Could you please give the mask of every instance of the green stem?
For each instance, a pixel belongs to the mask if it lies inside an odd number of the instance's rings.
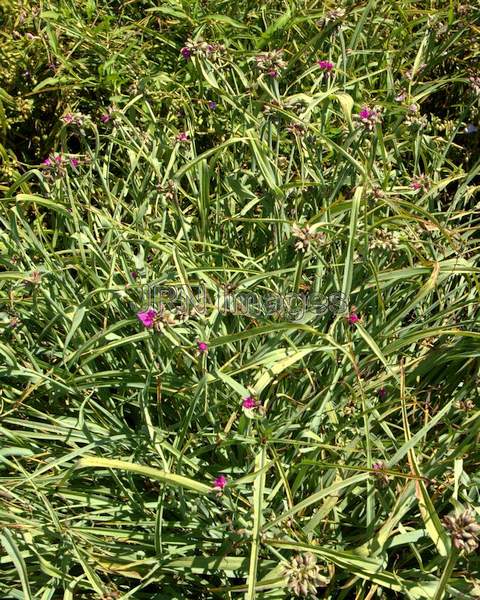
[[[437,589],[433,598],[433,600],[441,600],[444,596],[445,590],[448,584],[448,581],[455,566],[458,556],[458,552],[456,548],[452,546],[451,552],[448,559]]]

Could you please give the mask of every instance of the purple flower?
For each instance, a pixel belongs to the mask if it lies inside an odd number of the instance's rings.
[[[132,278],[132,279],[136,279],[138,276],[138,272],[136,271],[132,271],[130,274]]]
[[[180,143],[188,143],[190,138],[189,137],[188,133],[184,132],[180,132],[176,137],[176,141]]]
[[[376,124],[381,122],[381,114],[380,109],[376,108],[370,108],[367,106],[363,106],[359,113],[358,117],[364,126],[368,129],[373,130]]]
[[[208,350],[208,345],[207,343],[203,341],[199,341],[197,344],[198,350],[200,353],[206,353]]]
[[[105,113],[101,115],[100,119],[102,123],[107,123],[110,119],[111,118],[109,114],[107,113]]]
[[[216,477],[214,481],[214,488],[222,491],[227,484],[227,477],[223,475],[219,475],[221,476]]]
[[[256,408],[257,404],[256,400],[251,396],[247,396],[249,397],[244,398],[242,404],[243,408],[248,409],[252,409]]]
[[[52,160],[49,158],[45,158],[47,159],[43,160],[41,164],[45,165],[46,166],[51,166],[52,164]]]
[[[475,125],[471,124],[469,124],[465,127],[464,131],[465,133],[470,134],[474,133],[478,131],[478,129]]]
[[[211,110],[215,110],[217,108],[217,104],[216,102],[211,100],[211,101],[208,102],[208,106]]]
[[[410,184],[410,188],[416,191],[420,190],[427,191],[429,186],[428,178],[424,175],[418,175],[420,176],[413,177],[411,180]]]
[[[365,120],[369,118],[371,113],[371,111],[368,107],[364,107],[360,110],[359,115],[360,119]]]
[[[267,71],[267,73],[268,75],[273,78],[277,78],[279,73],[278,74],[278,70],[275,69],[271,69]]]
[[[321,60],[317,61],[318,66],[319,64],[320,69],[328,73],[329,73],[334,69],[334,65],[335,64],[330,61],[326,60]]]
[[[73,157],[70,161],[71,166],[75,168],[77,168],[79,166],[80,162],[78,159],[74,158]]]
[[[192,53],[191,49],[187,47],[183,47],[180,51],[181,54],[185,60],[187,60],[191,57]]]
[[[378,398],[381,400],[383,400],[386,398],[387,394],[386,388],[382,387],[377,391]]]
[[[358,315],[354,312],[350,314],[349,314],[347,318],[348,323],[351,325],[352,325],[360,321],[360,319]]]
[[[137,313],[138,318],[146,328],[150,328],[153,327],[155,318],[157,316],[157,312],[154,308],[150,308],[147,310],[142,312],[142,311]]]

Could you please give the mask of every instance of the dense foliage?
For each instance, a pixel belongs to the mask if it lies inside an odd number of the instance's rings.
[[[480,134],[479,7],[475,1],[398,1],[237,0],[100,1],[44,0],[40,3],[0,0],[0,321],[0,597],[19,599],[273,599],[470,598],[480,596],[479,526],[480,218]]]

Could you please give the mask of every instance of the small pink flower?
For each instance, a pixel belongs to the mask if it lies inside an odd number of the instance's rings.
[[[207,343],[203,341],[199,341],[197,344],[198,350],[200,353],[206,353],[208,350],[208,345]]]
[[[360,110],[359,115],[359,117],[363,120],[367,119],[370,117],[371,111],[368,107],[364,107]]]
[[[58,155],[54,157],[54,159],[57,164],[61,164],[63,159],[61,155]]]
[[[183,47],[180,51],[181,54],[184,59],[187,60],[191,57],[192,53],[191,49],[187,47]]]
[[[140,320],[145,327],[149,328],[153,327],[155,318],[157,315],[157,311],[152,308],[147,309],[149,310],[138,312],[137,315],[138,319]]]
[[[222,491],[227,484],[227,477],[223,475],[219,475],[221,476],[216,477],[214,481],[214,488]]]
[[[332,72],[334,68],[334,64],[330,61],[326,60],[320,60],[316,62],[319,65],[320,69],[328,73]]]
[[[107,123],[110,119],[111,118],[109,114],[107,113],[105,113],[101,115],[100,119],[102,123]]]
[[[75,168],[77,168],[78,167],[80,163],[78,159],[74,158],[73,157],[70,161],[71,166]]]
[[[62,119],[66,124],[70,124],[74,121],[74,117],[72,113],[68,113],[62,117]]]
[[[379,108],[370,108],[367,106],[363,106],[359,112],[358,117],[363,125],[369,130],[373,130],[376,124],[382,122],[381,113]]]
[[[47,159],[43,160],[41,164],[45,165],[46,166],[51,166],[52,164],[52,160],[49,158],[45,158]]]
[[[245,398],[244,397],[242,405],[244,409],[252,409],[257,407],[257,403],[255,399],[251,396],[249,396]]]
[[[360,321],[360,319],[356,313],[352,313],[348,315],[347,320],[350,325],[352,325]]]
[[[279,73],[278,74],[278,70],[275,69],[271,69],[267,71],[267,73],[268,75],[273,78],[277,78]]]
[[[429,183],[428,178],[424,175],[419,175],[417,176],[412,178],[410,184],[410,188],[416,191],[421,190],[427,191],[429,187]]]
[[[188,143],[189,141],[189,137],[188,133],[184,132],[180,132],[176,137],[176,141],[180,143]]]

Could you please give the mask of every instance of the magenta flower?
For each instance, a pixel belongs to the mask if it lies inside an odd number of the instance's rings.
[[[387,393],[385,388],[383,387],[381,387],[377,392],[377,394],[380,400],[384,400],[386,397]]]
[[[78,167],[80,163],[78,159],[74,158],[73,157],[70,161],[71,166],[75,168],[77,168]]]
[[[191,49],[187,47],[183,47],[180,51],[181,54],[185,60],[187,60],[191,57],[192,53]]]
[[[256,400],[251,396],[249,396],[245,398],[244,397],[242,405],[244,409],[252,409],[256,408],[257,404]]]
[[[316,62],[319,65],[320,69],[328,73],[332,72],[334,68],[334,64],[330,61],[326,60],[320,60]]]
[[[180,143],[188,143],[189,141],[189,137],[188,133],[184,132],[180,132],[176,137],[176,141]]]
[[[208,345],[207,343],[203,341],[199,341],[197,344],[198,348],[198,351],[201,353],[206,353],[208,350]]]
[[[221,476],[216,477],[214,481],[214,488],[222,491],[227,484],[227,477],[223,475],[219,475]]]
[[[421,183],[420,183],[417,181],[412,181],[410,185],[411,188],[416,191],[421,189],[422,187]]]
[[[54,157],[55,162],[58,164],[60,164],[62,161],[63,160],[61,155],[58,155]]]
[[[46,166],[51,166],[52,164],[52,160],[49,158],[45,158],[47,159],[43,160],[41,164],[45,165]]]
[[[153,327],[154,323],[154,321],[157,315],[157,311],[152,308],[147,309],[149,310],[138,312],[137,315],[138,319],[140,320],[145,327],[149,328]]]
[[[348,323],[351,325],[352,325],[360,321],[360,320],[359,316],[355,313],[354,312],[350,314],[349,314],[347,318]]]
[[[273,78],[277,78],[279,73],[278,74],[278,70],[275,69],[271,69],[267,71],[267,73],[268,75]]]
[[[107,113],[105,113],[101,115],[100,119],[102,123],[107,123],[110,119],[110,115]]]
[[[373,130],[376,124],[381,122],[381,114],[380,109],[376,108],[370,108],[367,106],[363,106],[359,113],[358,117],[363,125],[369,130]]]

